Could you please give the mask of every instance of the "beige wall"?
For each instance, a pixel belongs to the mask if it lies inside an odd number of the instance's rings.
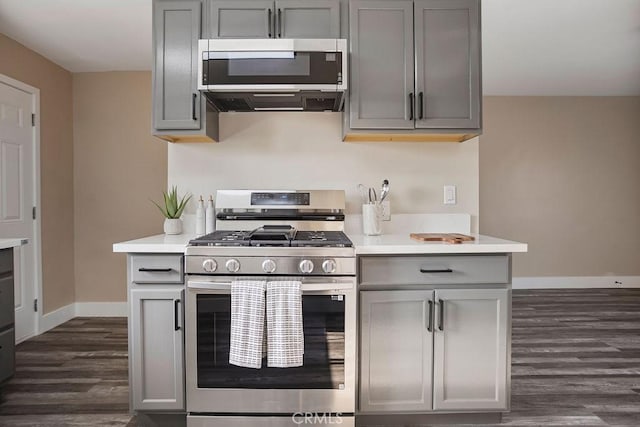
[[[359,213],[361,200],[357,190],[358,183],[380,187],[383,179],[389,179],[391,187],[389,197],[392,213],[470,213],[476,224],[478,212],[478,143],[476,139],[461,143],[344,143],[341,138],[341,113],[266,113],[221,113],[221,142],[217,144],[169,144],[169,184],[198,196],[214,194],[217,189],[262,187],[268,189],[288,188],[311,189],[333,188],[347,190],[347,212]],[[458,191],[458,205],[443,205],[443,188],[444,184],[455,184]],[[193,202],[187,212],[194,213]]]
[[[529,243],[529,253],[515,255],[514,260],[514,276],[567,276],[640,275],[640,120],[640,97],[484,97],[484,131],[480,143],[480,227],[483,234],[494,235]]]
[[[167,177],[167,143],[151,136],[151,72],[106,72],[102,73],[77,73],[73,75],[74,162],[75,216],[75,258],[76,302],[126,301],[126,264],[124,254],[112,254],[112,243],[155,234],[162,233],[162,220],[158,220],[160,214],[148,198],[157,198],[166,187]]]
[[[0,33],[0,73],[40,89],[41,157],[41,202],[43,293],[43,309],[45,313],[74,302],[74,281],[73,260],[74,256],[73,237],[74,218],[73,179],[72,83],[71,73],[6,36]]]

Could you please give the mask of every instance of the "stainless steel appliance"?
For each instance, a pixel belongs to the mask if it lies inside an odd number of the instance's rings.
[[[199,40],[198,51],[198,87],[219,111],[342,111],[344,93],[347,88],[347,44],[345,39],[213,39]]]
[[[187,280],[186,324],[187,409],[189,426],[296,426],[308,419],[317,425],[329,424],[354,425],[355,400],[356,326],[355,254],[351,242],[343,232],[344,220],[344,191],[258,191],[238,190],[234,191],[218,191],[216,199],[216,221],[217,231],[190,242],[185,257]],[[260,370],[229,365],[230,325],[230,289],[232,281],[247,278],[263,280],[301,280],[304,330],[304,362],[302,368],[268,368],[265,362]]]

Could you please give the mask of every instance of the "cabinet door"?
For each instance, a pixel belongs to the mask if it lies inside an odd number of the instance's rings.
[[[433,338],[431,313],[433,291],[365,291],[360,293],[361,297],[360,370],[360,408],[361,412],[430,410],[432,406],[432,352]]]
[[[184,349],[184,337],[183,333],[184,317],[184,290],[180,288],[169,289],[149,288],[147,289],[132,289],[130,293],[131,301],[131,325],[130,356],[132,360],[131,392],[134,410],[185,410]]]
[[[154,41],[153,93],[154,129],[201,129],[200,94],[197,89],[197,61],[198,41],[200,36],[201,8],[200,1],[154,1],[153,31]]]
[[[464,410],[507,409],[507,387],[508,321],[510,306],[510,292],[504,289],[465,289],[463,290],[437,290],[435,295],[436,311],[436,326],[434,334],[434,410]]]
[[[276,0],[275,5],[276,9],[276,37],[281,38],[340,38],[340,6],[338,0]]]
[[[272,38],[275,24],[274,5],[273,0],[209,0],[208,7],[208,26],[210,38]]]
[[[415,5],[416,90],[417,94],[417,113],[416,128],[462,128],[474,129],[480,127],[481,90],[480,79],[480,17],[479,0],[416,0]]]
[[[414,129],[414,120],[411,114],[413,107],[412,99],[414,91],[413,1],[395,0],[351,0],[349,7],[349,35],[351,64],[350,97],[350,127],[356,129]]]

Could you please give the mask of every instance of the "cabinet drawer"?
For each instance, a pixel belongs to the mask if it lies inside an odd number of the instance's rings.
[[[9,272],[13,270],[13,248],[6,249],[0,250],[0,275]]]
[[[14,324],[14,281],[13,276],[4,276],[0,275],[0,330],[9,325]]]
[[[131,255],[131,259],[130,266],[131,270],[130,275],[132,282],[141,284],[146,283],[167,283],[174,284],[183,283],[183,256],[180,254],[155,254],[151,255]]]
[[[449,256],[433,255],[419,255],[413,256],[379,257],[366,256],[360,258],[360,285],[413,285],[418,284],[435,285],[458,284],[489,284],[510,283],[510,264],[508,255],[453,255]]]
[[[13,376],[15,367],[15,357],[14,353],[15,343],[15,336],[14,329],[12,328],[0,334],[0,383]]]

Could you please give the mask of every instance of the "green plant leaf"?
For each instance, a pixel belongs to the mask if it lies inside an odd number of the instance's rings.
[[[159,204],[152,200],[151,200],[154,205],[158,208],[165,218],[168,218],[168,214],[165,209],[162,208]]]

